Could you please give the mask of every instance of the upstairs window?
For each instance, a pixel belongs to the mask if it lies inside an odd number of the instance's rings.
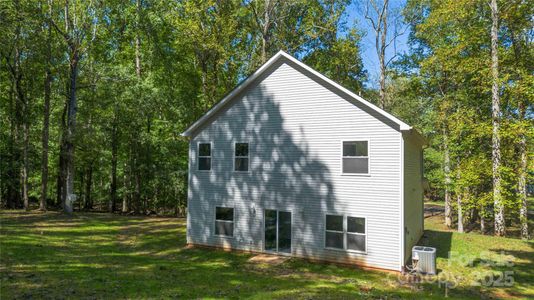
[[[211,170],[211,143],[199,143],[198,150],[198,170],[207,170],[207,171]]]
[[[235,143],[234,152],[235,152],[234,163],[234,171],[248,172],[249,168],[249,144],[247,143]]]
[[[369,145],[368,141],[343,141],[342,152],[342,174],[369,174]]]
[[[215,235],[233,237],[234,223],[234,208],[222,207],[216,207],[215,220]]]

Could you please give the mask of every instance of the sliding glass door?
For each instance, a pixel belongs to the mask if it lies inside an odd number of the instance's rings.
[[[291,213],[289,212],[273,210],[265,210],[264,234],[265,242],[265,251],[272,252],[291,253]]]

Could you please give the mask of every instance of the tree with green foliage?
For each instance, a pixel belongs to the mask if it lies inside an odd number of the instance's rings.
[[[427,128],[427,122],[434,123],[430,128],[431,149],[426,153],[437,153],[427,156],[426,166],[443,170],[436,172],[437,176],[431,178],[433,185],[444,191],[445,205],[445,224],[452,225],[452,207],[456,205],[458,229],[465,222],[472,224],[478,223],[483,233],[487,231],[486,221],[493,219],[493,232],[497,235],[505,235],[505,223],[510,223],[521,215],[523,187],[519,170],[526,170],[524,161],[516,157],[523,157],[524,149],[522,141],[528,141],[527,131],[516,130],[518,124],[524,124],[522,111],[532,110],[528,103],[521,109],[523,101],[509,100],[515,91],[525,91],[518,87],[528,83],[528,79],[517,75],[511,76],[506,73],[516,62],[501,58],[513,53],[514,45],[507,37],[520,32],[527,33],[532,24],[525,1],[514,1],[501,6],[494,0],[491,6],[483,1],[425,1],[414,0],[408,2],[404,12],[411,28],[410,42],[413,48],[411,55],[404,58],[403,65],[412,67],[411,74],[404,74],[410,80],[425,81],[420,92],[429,99],[432,113],[421,116],[418,123]],[[501,23],[517,26],[513,32]],[[498,22],[498,16],[504,16],[505,22]],[[452,193],[458,201],[452,203]],[[520,221],[522,227],[528,222]]]
[[[370,1],[369,11],[374,10],[377,51],[382,57],[380,88],[369,87],[361,56],[365,31],[350,22],[347,7],[363,7],[350,0],[177,1],[172,2],[152,0],[120,1],[16,1],[0,3],[0,202],[3,207],[28,209],[38,200],[40,209],[91,210],[127,213],[162,213],[185,214],[187,194],[188,141],[178,134],[279,50],[285,50],[331,79],[379,104],[408,123],[416,126],[428,137],[429,145],[425,152],[425,172],[431,187],[426,196],[435,200],[445,199],[445,225],[466,230],[479,226],[483,233],[505,234],[505,229],[517,226],[523,238],[529,238],[527,187],[533,167],[529,156],[533,138],[532,101],[534,90],[532,33],[534,8],[533,0],[493,1],[449,0],[408,0],[399,18],[394,18],[390,1]],[[386,48],[396,34],[395,19],[399,28],[410,28],[409,49],[401,56],[385,60]]]

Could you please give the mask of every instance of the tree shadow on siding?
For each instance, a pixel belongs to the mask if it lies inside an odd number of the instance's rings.
[[[324,253],[324,213],[341,214],[345,211],[346,205],[337,201],[332,178],[334,172],[320,159],[310,143],[302,126],[288,126],[280,105],[272,94],[261,86],[261,82],[280,66],[280,62],[273,66],[239,96],[222,112],[204,127],[192,141],[190,182],[190,192],[198,203],[189,203],[189,218],[191,234],[196,239],[192,243],[208,244],[226,247],[240,247],[257,251],[263,251],[263,214],[265,209],[273,209],[292,212],[292,238],[293,254],[313,258],[322,258]],[[216,206],[236,207],[234,238],[214,237],[214,219]],[[250,164],[248,172],[234,172],[234,143],[249,142]],[[212,171],[198,171],[197,150],[198,142],[212,142]],[[361,265],[366,265],[364,255],[350,255],[342,251],[329,252],[331,260],[356,259]],[[338,144],[328,151],[340,153]],[[290,99],[285,99],[284,107],[291,106]],[[321,147],[320,143],[315,139],[313,147]]]

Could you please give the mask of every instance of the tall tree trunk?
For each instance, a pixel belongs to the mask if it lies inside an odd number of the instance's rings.
[[[29,197],[28,192],[29,188],[28,179],[29,162],[28,159],[29,137],[29,117],[28,119],[29,110],[28,103],[23,91],[22,82],[22,76],[20,68],[20,54],[17,48],[17,61],[16,63],[18,71],[17,82],[16,86],[17,90],[18,98],[22,106],[22,114],[21,118],[22,124],[22,134],[23,138],[22,145],[22,159],[23,161],[21,171],[22,195],[24,209],[29,211]]]
[[[41,183],[40,210],[46,210],[47,191],[48,181],[48,159],[49,137],[49,128],[50,108],[51,86],[52,77],[51,74],[51,48],[52,26],[51,22],[52,6],[52,1],[48,0],[48,25],[46,55],[45,73],[44,92],[43,124],[42,137],[42,148],[41,171]]]
[[[130,147],[130,153],[129,184],[131,195],[129,205],[129,209],[135,213],[139,213],[140,199],[141,198],[140,191],[141,189],[140,184],[139,165],[138,161],[139,159],[138,155],[139,151],[138,149],[139,145],[137,141],[138,137],[137,133],[133,133],[130,139],[131,140]]]
[[[20,188],[20,182],[17,175],[18,171],[19,154],[18,147],[18,117],[19,105],[15,93],[15,84],[13,79],[10,86],[10,136],[9,147],[10,159],[8,160],[9,164],[9,169],[7,173],[7,177],[6,206],[11,209],[18,208],[21,201],[19,190]]]
[[[67,213],[72,213],[73,209],[73,203],[76,199],[74,188],[75,166],[75,146],[77,103],[77,84],[78,68],[79,61],[82,56],[80,51],[84,37],[91,26],[94,25],[94,18],[86,18],[82,24],[79,23],[80,18],[74,14],[78,13],[77,11],[71,12],[69,6],[70,2],[65,0],[64,11],[64,30],[61,29],[52,21],[53,26],[64,39],[68,47],[67,51],[69,58],[69,76],[66,100],[66,112],[67,118],[66,125],[66,129],[63,133],[62,142],[64,149],[64,162],[63,169],[65,174],[62,192],[66,197],[62,197],[64,201],[63,210]]]
[[[93,207],[91,191],[92,189],[92,181],[93,169],[92,164],[90,164],[87,169],[86,175],[85,186],[85,201],[84,205],[86,210],[91,210]]]
[[[66,124],[66,105],[63,112],[61,127],[61,134],[59,150],[59,162],[57,178],[57,204],[63,209],[65,209],[66,195],[65,181],[66,175],[66,171],[65,146]]]
[[[379,78],[380,83],[379,96],[380,101],[379,99],[380,108],[385,109],[386,107],[386,81],[385,76],[386,70],[385,65],[384,58],[382,55],[379,57],[380,71],[380,80]]]
[[[12,208],[20,208],[23,193],[21,189],[25,189],[21,186],[22,180],[23,167],[20,163],[21,159],[21,148],[20,133],[24,116],[24,102],[21,84],[22,84],[22,77],[20,69],[20,60],[19,39],[21,30],[20,21],[17,24],[15,31],[15,46],[13,59],[12,63],[10,58],[6,58],[6,62],[9,66],[11,77],[11,96],[14,109],[12,111],[12,149],[11,158],[13,168],[11,172],[9,188],[10,191],[8,197],[8,206]],[[16,12],[16,20],[22,20],[20,14],[21,10],[20,5],[20,1],[13,1]]]
[[[140,35],[141,11],[141,0],[136,0],[136,26],[135,47],[135,57],[136,75],[138,80],[140,79],[141,73],[141,67],[140,46],[140,42],[141,44]]]
[[[387,105],[386,92],[386,71],[389,61],[386,63],[386,50],[392,41],[399,37],[396,33],[391,41],[387,41],[388,29],[389,0],[385,0],[382,2],[374,0],[366,0],[365,17],[370,23],[370,25],[374,32],[376,54],[379,61],[379,68],[380,72],[379,83],[379,106],[383,109],[385,109]]]
[[[133,155],[134,155],[133,166],[132,164],[133,169],[135,192],[134,190],[133,208],[136,213],[140,212],[141,200],[141,173],[139,160],[140,158],[140,151],[141,145],[139,142],[139,136],[137,136],[133,144],[134,148]],[[140,46],[141,40],[140,35],[141,13],[141,0],[136,0],[136,6],[137,22],[136,26],[135,47],[135,54],[136,72],[137,82],[139,86],[141,83],[141,51]],[[136,97],[141,98],[140,93]]]
[[[526,102],[523,97],[525,97],[520,95],[518,101],[518,121],[520,129],[519,134],[518,153],[519,151],[520,163],[518,173],[518,191],[520,203],[520,213],[519,211],[521,238],[526,240],[530,239],[530,236],[528,228],[528,212],[527,189],[528,156],[527,141],[527,134],[529,123],[525,123],[526,107]],[[521,69],[523,67],[520,62],[525,61],[522,57],[522,53],[523,47],[516,34],[511,29],[511,34],[515,59],[515,65],[517,69]],[[527,43],[527,49],[529,44]]]
[[[112,143],[111,172],[110,200],[109,207],[109,212],[114,212],[116,208],[117,196],[117,177],[118,143],[118,131],[117,120],[118,116],[117,107],[115,104],[114,112],[114,116],[112,132],[112,139],[111,143]]]
[[[485,206],[481,204],[479,212],[480,224],[480,230],[482,234],[485,234],[486,230],[485,215],[484,216]]]
[[[519,120],[521,123],[522,129],[520,136],[519,148],[520,158],[520,163],[518,183],[518,194],[519,192],[521,206],[520,207],[520,217],[521,235],[522,239],[528,240],[530,237],[528,226],[528,208],[527,193],[526,182],[528,166],[528,158],[527,143],[526,134],[523,130],[528,130],[524,124],[525,120],[525,114],[526,110],[524,101],[520,101],[519,106]]]
[[[506,232],[505,228],[504,209],[501,190],[502,190],[500,169],[501,163],[500,140],[500,113],[499,78],[498,40],[499,13],[497,4],[497,0],[490,0],[492,26],[491,29],[491,58],[492,62],[491,66],[492,76],[492,117],[493,129],[492,138],[493,194],[495,218],[494,224],[495,228],[495,235],[500,236],[504,236]]]
[[[264,0],[264,16],[262,32],[262,38],[261,59],[261,63],[264,64],[267,60],[267,51],[269,40],[271,21],[270,19],[271,1],[269,0]]]
[[[463,233],[464,231],[463,225],[464,221],[463,218],[462,201],[462,197],[461,192],[458,192],[457,195],[457,205],[458,223],[458,231],[459,233]]]
[[[82,170],[79,174],[79,194],[78,194],[80,202],[79,200],[78,203],[83,203],[83,208],[85,209],[86,198],[86,194],[84,193],[85,185],[85,170]],[[81,209],[80,205],[79,208]]]
[[[141,210],[141,177],[139,168],[138,164],[135,164],[135,169],[134,178],[135,182],[134,183],[135,187],[134,196],[134,209],[135,213],[139,213]]]
[[[64,209],[65,213],[72,213],[73,209],[73,202],[75,201],[74,180],[74,174],[75,170],[74,163],[74,138],[76,127],[76,119],[77,107],[76,90],[78,67],[78,50],[74,45],[71,49],[69,86],[67,120],[67,135],[65,140],[66,168],[65,188],[66,192],[66,199]]]
[[[24,93],[22,69],[21,64],[21,52],[17,44],[15,48],[14,66],[12,69],[12,73],[15,84],[15,89],[19,108],[16,113],[18,121],[22,128],[22,166],[20,170],[20,179],[22,186],[22,191],[21,191],[23,202],[23,206],[25,210],[29,210],[28,185],[28,169],[29,165],[28,158],[29,136],[29,120],[28,116],[29,112],[29,108],[28,101]],[[20,32],[20,27],[17,25],[16,34],[16,39],[18,39]],[[15,1],[15,5],[18,13],[20,9],[19,5],[19,1]]]
[[[387,44],[387,38],[388,22],[387,18],[389,1],[388,0],[384,0],[381,18],[380,17],[379,23],[381,26],[380,45],[377,49],[378,54],[379,58],[380,70],[380,89],[379,93],[380,101],[380,105],[382,109],[386,109],[386,64],[385,60]],[[378,34],[377,36],[377,44],[378,42]]]
[[[41,183],[40,210],[46,210],[46,206],[48,183],[48,162],[49,126],[50,104],[50,87],[51,75],[49,74],[49,70],[47,70],[47,78],[45,81],[45,97],[44,101],[43,122],[42,140],[41,179]]]
[[[124,189],[122,205],[122,213],[127,213],[129,208],[128,207],[128,202],[129,196],[128,196],[130,188],[129,179],[129,173],[127,170],[127,164],[125,161],[124,165],[123,176],[124,185]]]
[[[61,209],[65,210],[66,195],[66,173],[67,175],[66,167],[67,169],[66,160],[66,141],[65,141],[67,134],[67,115],[69,99],[67,97],[64,104],[61,117],[61,122],[60,124],[61,128],[60,132],[61,132],[59,147],[59,162],[57,178],[57,205],[61,207]],[[68,92],[69,88],[69,84],[68,81],[65,85],[65,88]]]
[[[452,216],[451,197],[451,193],[450,188],[451,184],[450,165],[450,159],[449,140],[448,131],[444,125],[443,132],[443,140],[444,162],[445,189],[445,213],[444,211],[445,217],[445,223],[448,228],[451,228],[452,224]]]
[[[211,95],[209,95],[208,90],[208,67],[207,56],[205,52],[201,50],[200,52],[199,50],[199,57],[201,69],[201,90],[203,98],[203,110],[206,111],[211,107],[210,103],[212,102]]]
[[[463,190],[461,187],[457,186],[456,185],[457,206],[457,218],[458,216],[457,225],[458,232],[463,233],[464,231],[464,219],[462,203],[462,194]],[[457,182],[460,182],[462,174],[461,172],[460,163],[461,162],[459,158],[457,160],[456,174],[456,178]]]
[[[147,135],[148,139],[146,143],[146,166],[145,176],[146,178],[144,179],[145,185],[150,186],[152,182],[152,163],[151,158],[152,160],[151,147],[151,114],[152,113],[148,112],[147,121]],[[148,198],[145,193],[144,200],[144,209],[146,212],[149,208],[149,198]]]
[[[62,149],[61,151],[62,146],[60,144],[60,150],[59,157],[57,174],[56,179],[56,205],[63,208],[63,196],[62,198],[63,192],[63,188],[62,188],[64,181],[62,176],[63,168]]]
[[[140,38],[138,33],[136,34],[135,43],[135,55],[136,73],[138,80],[140,78],[141,70],[140,47]]]
[[[23,126],[23,164],[22,173],[23,195],[24,207],[28,212],[29,208],[29,200],[28,189],[29,191],[28,177],[29,163],[28,159],[29,137],[29,127],[27,115],[28,113],[26,110],[25,114]]]

